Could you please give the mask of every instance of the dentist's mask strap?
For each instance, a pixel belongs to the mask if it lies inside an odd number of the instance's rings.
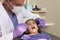
[[[13,4],[10,2],[14,0],[3,0],[3,4],[6,3],[7,3],[10,10],[12,11],[13,7]]]
[[[9,7],[11,11],[13,8],[13,4],[10,2],[14,0],[7,0],[8,3],[10,7]]]
[[[18,14],[17,10],[18,12],[20,8],[19,7],[12,4],[11,1],[15,2],[13,1],[15,0],[5,0],[7,1],[9,5],[9,9],[16,14],[17,12]]]
[[[17,13],[15,12],[16,11],[16,9],[18,9],[18,8],[16,8],[16,6],[11,3],[11,1],[13,1],[14,2],[14,0],[3,0],[9,3],[8,4],[9,4],[9,8],[12,12]],[[17,11],[18,11],[18,10]]]

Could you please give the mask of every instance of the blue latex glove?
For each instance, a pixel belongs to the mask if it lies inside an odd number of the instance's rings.
[[[19,23],[13,33],[13,37],[16,38],[17,36],[21,36],[26,30],[27,29],[27,25],[23,23],[20,24]]]
[[[40,26],[42,28],[43,28],[47,27],[45,25],[45,20],[41,18],[37,18],[35,19],[39,27]]]

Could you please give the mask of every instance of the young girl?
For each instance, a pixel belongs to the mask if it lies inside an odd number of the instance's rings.
[[[26,21],[26,23],[28,27],[25,33],[21,38],[21,40],[50,40],[50,39],[49,35],[45,33],[41,33],[41,31],[40,27],[39,27],[34,19],[30,19]]]

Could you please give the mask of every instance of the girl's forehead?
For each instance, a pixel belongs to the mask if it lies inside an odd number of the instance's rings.
[[[31,23],[32,21],[32,23],[36,21],[33,20],[28,20],[27,23]]]

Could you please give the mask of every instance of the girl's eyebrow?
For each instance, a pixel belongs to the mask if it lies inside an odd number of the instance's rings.
[[[26,24],[30,24],[32,23],[28,23]]]

